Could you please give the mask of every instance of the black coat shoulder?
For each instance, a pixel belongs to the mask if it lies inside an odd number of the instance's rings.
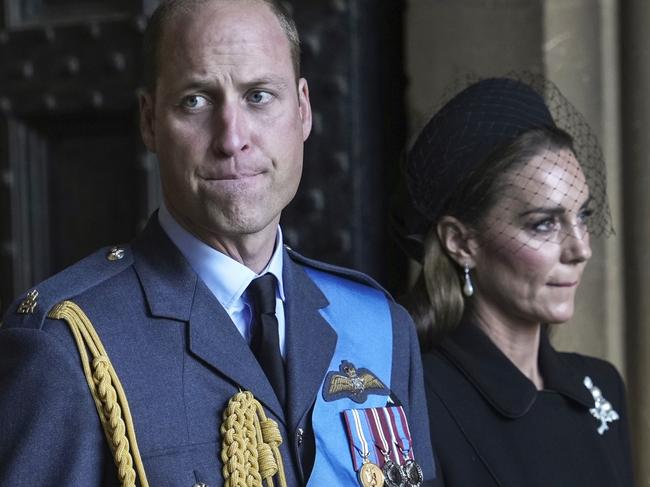
[[[570,369],[583,376],[587,376],[593,379],[598,378],[608,384],[615,386],[623,386],[623,379],[617,368],[610,362],[606,360],[573,352],[558,352],[559,357],[567,364]]]
[[[460,486],[475,485],[500,487],[513,486],[541,487],[551,485],[587,485],[602,487],[631,487],[633,483],[624,384],[620,374],[612,364],[604,360],[579,354],[554,351],[547,339],[541,341],[539,362],[546,386],[539,391],[476,327],[466,327],[457,331],[448,340],[423,356],[423,361],[432,443],[439,456],[446,485]]]

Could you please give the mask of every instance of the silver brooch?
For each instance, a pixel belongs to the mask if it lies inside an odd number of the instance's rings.
[[[594,407],[589,410],[593,417],[600,421],[600,425],[597,430],[600,435],[603,435],[609,428],[608,424],[619,419],[619,415],[612,407],[611,403],[603,397],[602,393],[598,387],[593,384],[593,382],[589,376],[585,376],[583,383],[588,390],[590,391],[595,402]]]

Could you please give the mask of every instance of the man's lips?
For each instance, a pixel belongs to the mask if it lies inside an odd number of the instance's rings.
[[[264,171],[245,171],[247,172],[227,173],[206,176],[202,178],[207,181],[226,181],[246,179],[254,177],[264,173]]]

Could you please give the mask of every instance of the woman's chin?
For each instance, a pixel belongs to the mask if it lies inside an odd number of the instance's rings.
[[[574,308],[572,304],[571,306],[566,308],[554,310],[548,314],[547,318],[543,322],[548,324],[555,325],[559,325],[567,322],[573,317],[574,313]]]

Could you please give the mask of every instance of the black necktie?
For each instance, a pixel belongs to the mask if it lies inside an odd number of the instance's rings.
[[[273,275],[268,273],[253,280],[247,288],[253,307],[252,334],[251,348],[253,352],[272,385],[281,404],[284,405],[285,395],[285,381],[283,360],[281,356],[279,343],[278,322],[275,314],[276,294],[276,280]]]

